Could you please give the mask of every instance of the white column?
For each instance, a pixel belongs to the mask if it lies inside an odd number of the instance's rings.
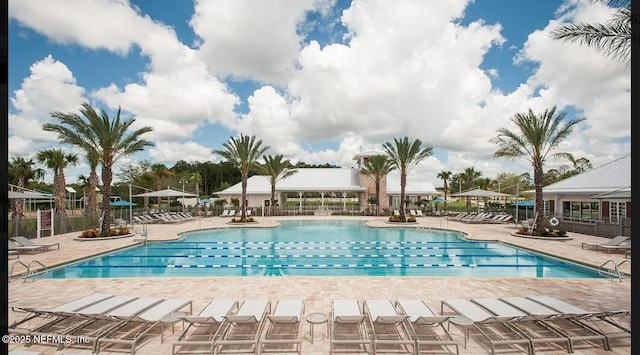
[[[321,196],[321,209],[324,210],[324,198],[325,192],[320,192]]]
[[[346,210],[346,199],[347,193],[343,191],[342,193],[343,203],[343,210]]]

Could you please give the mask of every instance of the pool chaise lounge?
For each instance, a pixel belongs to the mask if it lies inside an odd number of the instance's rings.
[[[182,310],[188,307],[190,309],[186,313],[191,314],[192,310],[192,300],[183,298],[172,298],[165,299],[149,308],[143,312],[133,316],[113,317],[117,320],[121,320],[119,324],[97,338],[95,346],[95,353],[99,353],[103,350],[112,350],[112,348],[119,346],[126,346],[131,354],[135,354],[136,348],[141,345],[153,339],[155,336],[160,335],[161,341],[163,341],[164,325],[163,319],[169,315]],[[161,329],[159,334],[152,333],[159,325]]]
[[[214,344],[214,354],[225,353],[228,349],[232,352],[236,352],[238,347],[245,348],[247,352],[258,352],[258,342],[267,316],[270,312],[270,300],[245,300],[234,314],[225,316],[225,325],[220,337]]]
[[[451,316],[436,315],[428,305],[421,300],[417,299],[403,299],[396,301],[396,305],[402,313],[406,315],[411,327],[412,335],[415,341],[416,354],[421,354],[421,346],[427,350],[431,350],[433,346],[440,346],[449,353],[448,346],[455,346],[455,355],[459,354],[459,345],[458,341],[454,340],[448,330],[448,322]]]
[[[575,350],[576,342],[601,342],[603,349],[607,350],[608,347],[605,336],[580,323],[575,319],[581,314],[565,313],[559,312],[531,299],[524,297],[506,297],[500,299],[521,310],[551,327],[555,328],[559,332],[563,334],[568,338],[571,351]]]
[[[183,318],[186,325],[184,329],[172,346],[172,355],[185,353],[193,353],[202,348],[202,352],[213,353],[215,344],[214,343],[219,337],[226,317],[237,310],[238,304],[237,300],[225,299],[214,299],[207,304],[197,315],[189,315]]]
[[[530,340],[530,349],[534,354],[536,345],[541,343],[550,344],[557,344],[558,347],[565,347],[566,351],[570,353],[573,351],[569,337],[547,323],[543,322],[541,317],[528,314],[506,302],[496,298],[473,298],[470,300],[497,316],[506,317],[513,317],[513,319],[507,322],[507,325]]]
[[[301,337],[302,321],[305,307],[303,299],[282,299],[277,301],[275,308],[272,314],[267,314],[267,321],[268,325],[265,329],[263,338],[259,343],[258,353],[272,352],[281,353],[288,352],[286,353],[295,352],[302,355]]]
[[[45,249],[43,250],[48,250],[49,248],[56,247],[57,249],[61,248],[59,243],[45,243],[41,242],[39,243],[35,243],[31,240],[23,236],[19,236],[11,238],[11,240],[19,244],[24,247],[41,247]]]
[[[357,300],[351,299],[345,299],[343,300],[333,300],[331,306],[331,313],[328,321],[329,325],[330,353],[344,352],[351,353],[360,353],[364,352],[370,354],[373,346],[366,327],[365,321],[366,317],[361,309]]]
[[[43,246],[24,246],[16,243],[11,240],[8,240],[8,251],[18,253],[27,252],[31,253],[41,251],[39,252],[43,252],[47,249]]]
[[[528,354],[532,354],[533,350],[530,340],[521,333],[515,330],[508,322],[516,319],[518,317],[508,316],[496,316],[478,305],[466,299],[449,299],[441,301],[441,314],[444,314],[444,307],[447,307],[459,315],[467,318],[473,322],[472,326],[489,342],[490,347],[490,351],[492,355],[496,353],[496,347],[506,345],[519,350],[524,349]]]
[[[364,301],[363,306],[370,325],[373,349],[374,355],[381,346],[388,350],[391,348],[395,352],[405,352],[412,355],[415,351],[415,344],[406,315],[398,312],[391,301],[386,299],[368,299]]]
[[[616,345],[615,340],[631,339],[631,309],[614,309],[602,311],[593,311],[585,310],[572,304],[550,296],[539,295],[526,297],[532,300],[542,304],[558,312],[571,316],[571,319],[583,326],[589,327],[595,332],[605,336],[607,349],[611,349]],[[624,319],[628,319],[629,325],[627,326],[621,322]]]
[[[617,247],[626,242],[631,238],[621,235],[620,235],[611,239],[606,242],[601,243],[595,242],[583,242],[580,247],[585,250],[585,247],[590,248],[597,251],[600,248],[606,249],[609,251],[608,247]]]

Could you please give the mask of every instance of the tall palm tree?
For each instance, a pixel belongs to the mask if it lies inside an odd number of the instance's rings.
[[[448,185],[448,181],[451,177],[453,172],[449,171],[441,171],[441,172],[437,174],[437,177],[443,180],[444,203],[444,208],[445,214],[446,216],[447,210],[447,203]]]
[[[8,171],[9,182],[17,186],[17,191],[22,192],[24,187],[28,186],[32,180],[39,181],[43,179],[45,175],[45,171],[43,169],[35,167],[36,163],[33,159],[25,159],[21,157],[15,157],[9,162]],[[19,229],[20,225],[20,220],[24,215],[24,211],[25,199],[11,199],[11,217],[14,224],[13,232],[12,236],[17,236],[21,234]]]
[[[271,195],[269,209],[269,216],[275,203],[275,198],[276,184],[281,180],[293,175],[299,171],[295,168],[293,168],[289,160],[282,160],[284,155],[263,155],[264,163],[257,166],[261,174],[270,175]]]
[[[36,159],[54,172],[54,199],[55,213],[60,217],[66,217],[66,211],[65,198],[66,196],[66,182],[64,170],[69,166],[77,165],[78,161],[78,157],[77,154],[67,153],[60,149],[47,149],[39,151],[36,155]]]
[[[373,177],[375,185],[376,197],[376,214],[378,217],[380,210],[380,185],[382,180],[389,172],[393,171],[395,167],[387,156],[383,155],[376,155],[371,157],[365,163],[361,170],[361,173]]]
[[[92,219],[96,218],[98,214],[96,194],[96,191],[99,181],[97,173],[97,168],[100,162],[100,158],[99,153],[95,150],[85,151],[85,158],[89,165],[90,169],[90,173],[86,180],[86,184],[85,188],[87,199],[85,206],[85,215]]]
[[[467,190],[472,189],[476,180],[480,178],[482,174],[481,172],[475,170],[474,167],[467,167],[460,175],[460,177],[464,183]],[[468,212],[470,209],[471,203],[470,196],[466,196],[466,208]]]
[[[604,23],[569,23],[561,25],[550,32],[550,37],[553,39],[576,43],[595,48],[596,51],[601,53],[628,66],[631,64],[632,22],[631,0],[598,0],[608,6],[617,7],[616,11],[610,19]]]
[[[506,128],[501,128],[497,130],[498,135],[489,141],[499,146],[493,156],[512,160],[518,158],[525,158],[531,163],[534,172],[535,204],[536,216],[543,216],[543,195],[542,191],[544,174],[543,169],[545,163],[548,158],[565,158],[572,161],[573,157],[570,153],[560,152],[552,153],[558,149],[561,143],[567,139],[573,130],[574,126],[587,119],[583,117],[565,120],[566,112],[556,114],[557,106],[546,110],[541,114],[535,114],[531,109],[526,113],[517,113],[510,119],[517,127],[517,131],[512,131]],[[548,227],[548,223],[542,222],[543,226]]]
[[[200,199],[199,187],[202,180],[202,177],[199,172],[193,172],[188,175],[187,179],[190,181],[194,182],[195,186],[196,196],[197,194],[196,205],[196,211],[200,211],[199,205]]]
[[[401,194],[400,195],[400,220],[405,223],[406,219],[405,208],[406,203],[405,198],[405,192],[408,172],[414,167],[423,160],[433,154],[433,146],[426,146],[423,150],[422,146],[422,142],[420,139],[416,139],[412,142],[410,142],[408,137],[406,137],[399,139],[394,137],[394,143],[387,141],[383,145],[393,167],[399,171],[400,175]]]
[[[113,176],[113,166],[121,157],[130,155],[154,144],[149,141],[141,138],[142,135],[152,131],[152,127],[143,127],[130,131],[135,119],[122,120],[120,107],[115,116],[111,118],[103,108],[99,114],[89,103],[84,102],[80,110],[81,116],[75,113],[52,112],[51,116],[59,120],[58,124],[48,123],[43,125],[44,130],[58,133],[58,138],[64,143],[75,145],[87,152],[94,151],[98,154],[102,169],[101,174],[103,186],[101,207],[104,214],[100,228],[102,236],[108,236],[111,218],[110,199]]]
[[[263,140],[256,140],[256,136],[248,136],[241,134],[240,137],[231,137],[229,141],[223,144],[224,150],[212,150],[213,154],[220,155],[239,169],[241,175],[242,181],[241,221],[246,221],[246,195],[247,183],[249,172],[257,166],[259,157],[265,153],[270,148],[267,146],[262,146]]]
[[[156,184],[156,190],[158,191],[162,190],[163,183],[165,182],[166,178],[170,177],[176,174],[168,168],[163,164],[153,164],[150,168],[151,175],[155,178]],[[158,213],[161,209],[161,197],[157,197],[157,203]]]

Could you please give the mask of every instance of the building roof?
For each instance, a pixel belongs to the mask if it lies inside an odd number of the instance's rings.
[[[296,173],[286,178],[279,181],[276,185],[276,190],[280,192],[328,191],[363,191],[366,189],[360,186],[359,181],[359,174],[357,169],[333,168],[298,168]],[[247,180],[247,193],[254,194],[270,194],[271,190],[270,181],[270,177],[265,175],[254,175]],[[218,195],[235,194],[241,193],[241,183],[238,183],[218,193]]]
[[[578,194],[602,194],[623,191],[631,188],[631,154],[619,159],[565,179],[543,187],[543,193],[548,194],[569,194],[573,193]]]
[[[405,188],[405,195],[418,195],[422,196],[429,195],[440,195],[440,192],[437,191],[432,183],[424,181],[416,181],[416,179],[408,176],[407,181]],[[395,170],[387,175],[387,195],[399,195],[401,189],[400,182],[400,178],[399,174]]]
[[[276,185],[276,191],[281,192],[330,191],[350,191],[357,192],[366,190],[365,186],[360,186],[359,173],[358,169],[346,168],[298,168],[296,173],[280,181]],[[269,176],[263,175],[254,175],[247,180],[247,194],[271,194],[270,180]],[[409,179],[405,191],[406,195],[430,195],[439,194],[434,187],[432,183],[415,181]],[[397,173],[393,172],[387,175],[387,194],[392,195],[400,194],[400,179]],[[238,183],[216,194],[220,195],[239,194],[242,192],[241,187],[241,183]]]

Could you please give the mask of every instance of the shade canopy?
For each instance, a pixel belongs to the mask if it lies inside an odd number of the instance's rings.
[[[522,201],[518,201],[518,202],[514,204],[514,206],[523,207],[533,207],[535,206],[535,202],[530,200],[526,200]]]
[[[41,193],[27,191],[21,192],[12,191],[8,191],[8,198],[11,199],[43,199],[50,200],[55,198],[53,196]]]
[[[437,203],[442,203],[446,201],[442,198],[439,197],[434,199],[430,202]]]
[[[119,201],[111,202],[110,205],[112,207],[127,207],[136,206],[136,203],[131,202],[124,200],[117,200]]]
[[[450,196],[455,197],[509,197],[513,195],[498,192],[494,191],[490,191],[481,189],[474,189],[472,190],[466,191],[459,193],[455,194],[451,194]]]
[[[149,192],[140,194],[132,195],[132,197],[159,197],[163,198],[174,197],[197,197],[197,195],[192,193],[184,192],[170,188],[167,189],[156,191]]]

